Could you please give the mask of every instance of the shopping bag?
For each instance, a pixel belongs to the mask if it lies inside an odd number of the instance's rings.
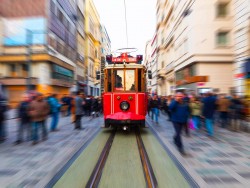
[[[189,119],[188,124],[189,128],[193,130],[195,130],[194,123],[192,119]]]

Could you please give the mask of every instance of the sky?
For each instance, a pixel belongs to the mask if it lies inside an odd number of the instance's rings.
[[[145,51],[146,42],[151,39],[152,39],[155,32],[156,24],[156,0],[125,0],[126,4],[127,21],[128,33],[128,47],[131,47],[138,48],[138,54],[144,55]],[[100,17],[101,23],[105,25],[107,31],[111,41],[111,45],[112,51],[117,50],[115,49],[123,48],[127,47],[125,16],[124,0],[93,0],[96,7],[99,13]]]

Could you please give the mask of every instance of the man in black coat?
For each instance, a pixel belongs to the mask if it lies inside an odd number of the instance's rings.
[[[19,122],[18,132],[18,136],[16,141],[15,144],[19,144],[23,142],[23,135],[25,131],[27,134],[27,139],[28,141],[31,140],[31,123],[29,115],[29,109],[30,99],[28,95],[26,94],[25,94],[22,96],[23,98],[18,107],[17,111],[17,115]]]
[[[4,124],[5,117],[5,113],[7,110],[7,101],[4,96],[0,93],[0,143],[4,141],[7,138],[5,138],[6,136]]]

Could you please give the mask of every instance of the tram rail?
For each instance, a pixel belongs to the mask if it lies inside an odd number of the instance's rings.
[[[107,141],[102,152],[94,169],[86,186],[86,188],[98,187],[101,177],[103,169],[105,165],[110,150],[116,133],[116,129],[115,131],[114,129]]]
[[[156,178],[145,147],[142,140],[139,128],[138,127],[135,131],[136,139],[141,161],[145,179],[147,187],[150,188],[157,188],[158,186]],[[94,188],[98,187],[99,184],[101,179],[102,173],[104,168],[114,140],[116,132],[116,130],[114,130],[111,134],[106,143],[99,158],[86,186],[86,188]]]
[[[143,168],[145,178],[147,185],[148,188],[157,188],[158,184],[152,167],[147,153],[144,145],[142,140],[139,128],[136,131],[136,138],[138,147],[140,154],[140,156]]]

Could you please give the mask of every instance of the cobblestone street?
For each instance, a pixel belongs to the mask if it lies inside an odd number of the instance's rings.
[[[183,139],[184,147],[188,154],[186,157],[181,156],[175,147],[173,141],[174,129],[172,123],[167,120],[167,116],[161,113],[158,125],[153,122],[151,118],[147,118],[147,121],[155,131],[162,141],[169,149],[183,166],[199,185],[201,187],[248,187],[250,180],[250,138],[249,133],[239,132],[232,132],[223,128],[215,127],[215,138],[209,138],[206,134],[205,128],[201,131],[195,131],[191,130],[191,137],[186,137],[183,130]]]
[[[64,117],[60,118],[59,127],[59,132],[50,132],[49,137],[47,141],[41,142],[34,146],[31,145],[31,142],[25,142],[19,145],[13,145],[16,139],[17,127],[17,123],[16,119],[11,119],[16,116],[13,110],[9,112],[8,117],[10,120],[6,121],[6,125],[8,134],[8,139],[0,145],[0,157],[1,161],[0,166],[0,181],[1,187],[44,187],[69,160],[86,142],[88,138],[99,130],[100,126],[101,118],[93,119],[89,117],[83,117],[82,124],[83,130],[75,130],[70,118],[71,117]],[[47,127],[49,128],[50,118],[47,123]]]

